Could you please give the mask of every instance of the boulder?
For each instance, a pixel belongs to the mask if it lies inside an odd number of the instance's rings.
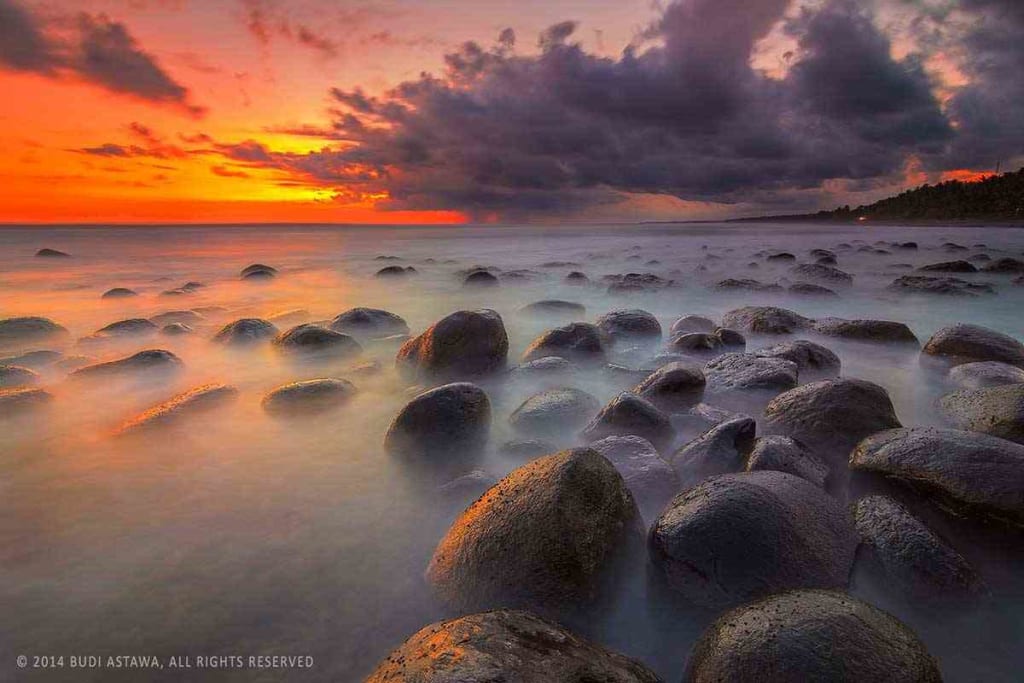
[[[749,353],[726,353],[704,364],[704,373],[707,383],[706,388],[709,395],[720,397],[747,393],[773,396],[796,386],[798,381],[798,366],[793,362],[783,358],[765,356]]]
[[[173,426],[196,415],[204,414],[235,400],[240,392],[234,387],[221,384],[211,384],[194,388],[153,407],[128,421],[117,430],[117,434],[122,435],[144,432],[159,428]]]
[[[114,338],[151,335],[158,331],[158,326],[146,319],[138,318],[118,321],[110,324],[96,331],[93,336],[97,338]]]
[[[712,358],[724,352],[724,346],[720,337],[712,333],[685,333],[671,339],[667,346],[671,352],[683,354],[687,356],[697,357]]]
[[[581,317],[585,315],[586,311],[586,307],[582,304],[560,300],[542,300],[524,306],[518,311],[524,315],[538,317]]]
[[[425,574],[428,582],[445,603],[458,610],[476,610],[501,606],[528,608],[545,614],[563,616],[572,613],[602,597],[620,562],[641,538],[641,519],[635,503],[620,474],[610,462],[591,449],[574,449],[539,458],[511,472],[469,507],[454,522],[437,547]]]
[[[881,431],[901,427],[888,394],[882,386],[863,380],[842,378],[816,381],[785,392],[771,401],[765,409],[763,427],[765,433],[788,436],[800,442],[834,468],[844,468],[851,449],[864,438]]]
[[[37,370],[50,366],[60,361],[64,355],[60,352],[51,350],[37,350],[23,353],[17,355],[0,358],[0,365],[12,365]]]
[[[980,270],[990,273],[1024,273],[1024,261],[1008,257],[1004,257],[992,261],[983,266]]]
[[[161,334],[167,336],[179,336],[191,334],[194,332],[193,328],[183,323],[172,323],[162,327],[160,331]]]
[[[47,406],[53,401],[53,396],[43,389],[28,387],[7,389],[0,389],[0,419],[29,414]]]
[[[950,261],[930,264],[917,268],[917,271],[932,272],[976,273],[978,270],[974,265],[967,261],[963,260]]]
[[[947,374],[949,380],[965,389],[973,389],[1024,383],[1024,369],[999,361],[979,361],[954,366],[950,368]]]
[[[67,329],[46,318],[40,317],[14,317],[0,319],[0,348],[15,348],[38,343],[57,340],[68,335]]]
[[[813,321],[790,310],[774,307],[750,306],[730,311],[723,316],[721,326],[737,330],[741,332],[763,334],[790,334],[808,328]]]
[[[296,355],[339,358],[349,358],[362,353],[362,346],[352,337],[314,324],[303,324],[292,328],[278,335],[273,341],[273,345],[282,352]]]
[[[578,271],[573,271],[566,275],[564,279],[564,283],[572,285],[582,285],[587,284],[591,281],[586,274]]]
[[[591,366],[605,363],[606,356],[601,332],[595,325],[577,322],[545,332],[531,342],[522,357],[523,363],[554,355],[582,365]]]
[[[745,462],[754,444],[756,429],[756,422],[748,416],[740,415],[717,424],[676,451],[669,460],[685,487],[693,486],[710,477],[742,470]]]
[[[485,270],[479,270],[471,273],[466,276],[463,282],[464,287],[488,287],[497,286],[499,282],[498,278],[491,273]]]
[[[712,333],[716,328],[715,323],[709,319],[705,317],[694,315],[687,315],[676,320],[670,328],[670,335],[674,337],[682,334],[695,332],[704,333]]]
[[[657,319],[649,312],[637,309],[611,311],[601,316],[596,320],[596,325],[607,338],[614,344],[629,342],[642,342],[657,341],[661,339],[662,329]]]
[[[766,258],[767,261],[795,261],[796,257],[794,254],[786,252],[779,252],[768,255]]]
[[[929,356],[938,357],[954,365],[980,361],[998,361],[1024,368],[1024,345],[1011,336],[977,325],[962,323],[940,329],[928,340],[923,349],[923,353]]]
[[[407,403],[392,422],[385,436],[384,445],[388,452],[405,455],[441,457],[448,455],[471,454],[484,445],[489,435],[491,423],[491,405],[486,393],[474,384],[463,382],[444,385],[420,394]]]
[[[964,597],[977,593],[980,587],[978,575],[967,560],[900,504],[887,496],[875,495],[862,498],[853,505],[853,514],[856,528],[861,538],[864,560],[879,577],[877,583],[895,591],[900,596],[928,600]]]
[[[849,467],[854,470],[875,473],[904,483],[926,494],[942,507],[956,514],[971,514],[1024,527],[1024,446],[1002,439],[974,432],[928,428],[905,428],[884,431],[868,437],[858,444],[850,456]]]
[[[101,297],[103,299],[116,299],[129,298],[138,296],[138,293],[133,290],[126,288],[119,287],[117,288],[113,288],[103,293]]]
[[[342,379],[324,378],[295,382],[276,388],[264,397],[261,404],[265,412],[275,417],[292,417],[316,415],[331,411],[350,401],[357,391],[352,383]]]
[[[797,590],[777,595],[732,610],[719,617],[702,635],[690,653],[683,679],[683,683],[716,683],[732,681],[756,681],[760,683],[792,683],[798,681],[815,681],[835,683],[861,683],[885,681],[889,683],[941,683],[942,679],[938,665],[915,634],[893,616],[842,592],[815,590]]]
[[[205,320],[204,316],[192,310],[175,310],[161,313],[151,317],[149,320],[158,326],[164,326],[177,323],[191,326],[193,325],[202,324]]]
[[[276,268],[260,263],[254,263],[242,269],[239,274],[240,278],[245,279],[253,278],[257,279],[264,278],[273,278],[278,272]]]
[[[545,390],[525,400],[509,417],[510,425],[517,431],[538,435],[556,436],[560,435],[571,438],[577,430],[584,426],[597,413],[601,406],[600,402],[593,396],[579,389],[568,387]]]
[[[497,610],[436,623],[421,629],[388,655],[367,678],[365,683],[529,683],[543,681],[566,683],[660,683],[661,679],[641,664],[581,638],[560,626],[523,611]]]
[[[964,389],[952,392],[941,397],[937,403],[938,410],[946,422],[959,429],[978,432],[1024,444],[1024,383],[976,389]]]
[[[996,292],[991,285],[983,283],[973,283],[962,279],[949,277],[911,276],[901,276],[887,286],[887,290],[900,293],[974,297],[980,294],[992,294]]]
[[[799,588],[846,588],[858,541],[847,510],[819,487],[798,477],[783,472],[761,471],[715,476],[675,497],[651,528],[648,540],[650,558],[670,587],[692,602],[707,607],[721,607],[742,603],[772,593]]]
[[[891,343],[919,345],[919,341],[912,331],[904,323],[881,320],[849,320],[829,317],[817,320],[813,326],[813,330],[819,334],[853,341],[875,343]]]
[[[417,272],[415,268],[411,266],[404,267],[395,265],[382,268],[375,273],[375,277],[388,279],[395,278],[403,278],[416,273]]]
[[[634,393],[666,412],[675,412],[687,409],[701,402],[705,388],[705,377],[700,368],[681,362],[672,362],[661,367],[641,382],[633,389]]]
[[[610,436],[638,436],[646,439],[662,452],[669,448],[675,436],[675,431],[667,415],[643,398],[623,391],[603,408],[584,429],[582,435],[586,441],[591,442]]]
[[[271,340],[278,335],[278,328],[271,323],[261,319],[250,318],[236,320],[226,325],[213,337],[213,341],[220,344],[235,346],[243,346]]]
[[[659,514],[669,500],[680,491],[681,484],[674,469],[658,453],[654,446],[646,439],[636,436],[611,436],[593,443],[589,446],[610,461],[619,472],[637,503],[644,519],[651,519]]]
[[[338,315],[331,322],[329,328],[336,332],[349,335],[358,338],[382,338],[394,335],[403,335],[409,333],[409,328],[405,320],[399,316],[384,310],[368,308],[353,308]]]
[[[35,257],[40,258],[71,258],[70,254],[62,251],[49,248],[42,248],[35,253]]]
[[[835,267],[828,265],[816,263],[802,264],[792,267],[789,272],[798,278],[803,279],[814,280],[846,285],[852,284],[853,280],[853,276]]]
[[[184,365],[178,356],[169,351],[160,349],[152,349],[138,352],[130,356],[116,360],[84,366],[70,373],[69,378],[74,379],[108,379],[143,374],[150,375],[166,375],[178,373],[183,369]]]
[[[826,347],[807,340],[795,340],[781,343],[755,351],[755,355],[774,358],[781,358],[792,362],[796,364],[801,379],[835,377],[839,376],[841,368],[841,362],[838,356]]]
[[[508,338],[501,316],[493,310],[482,309],[475,311],[458,311],[447,316],[416,337],[405,342],[399,350],[396,359],[396,366],[405,377],[412,380],[422,379],[439,380],[470,378],[499,371],[505,368],[508,349]]]
[[[746,471],[776,471],[789,473],[802,478],[823,488],[829,474],[829,467],[813,453],[793,439],[783,436],[771,435],[756,439],[747,459]]]
[[[803,296],[828,297],[838,297],[838,293],[833,290],[823,286],[811,283],[801,282],[797,282],[790,285],[786,290],[791,294]]]
[[[713,335],[721,342],[722,347],[729,350],[741,351],[746,348],[746,338],[738,331],[723,327],[715,328]]]
[[[28,368],[14,365],[0,365],[0,389],[5,389],[21,387],[37,384],[40,380],[40,376],[34,371]]]
[[[728,278],[715,283],[714,288],[720,291],[738,291],[761,292],[780,292],[784,290],[780,285],[771,283],[764,283],[754,279],[746,278]]]

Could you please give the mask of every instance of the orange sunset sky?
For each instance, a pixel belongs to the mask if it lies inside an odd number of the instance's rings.
[[[187,0],[0,0],[0,176],[0,222],[312,222],[423,223],[477,220],[625,220],[718,217],[862,203],[920,182],[980,176],[1001,162],[1006,170],[1024,153],[1016,109],[994,122],[979,116],[1016,97],[1021,85],[997,87],[996,67],[1022,57],[1020,47],[978,38],[1024,24],[1018,3],[991,1],[708,0],[584,2],[580,0],[517,1]]]

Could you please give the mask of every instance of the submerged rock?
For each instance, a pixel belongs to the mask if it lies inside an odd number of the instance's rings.
[[[606,356],[601,332],[595,325],[577,322],[545,332],[531,342],[522,357],[523,363],[546,357],[555,356],[583,365],[591,366],[604,363]]]
[[[785,472],[802,478],[823,488],[829,474],[828,466],[800,443],[788,437],[775,435],[771,435],[756,439],[747,459],[746,471],[759,471],[763,470]]]
[[[59,250],[48,248],[42,248],[35,253],[35,257],[40,258],[71,258],[70,254]]]
[[[801,264],[790,269],[790,273],[799,278],[849,285],[853,283],[853,276],[839,269],[829,265],[816,263],[812,264]]]
[[[1013,365],[997,361],[979,361],[954,366],[948,370],[948,378],[954,383],[965,389],[973,389],[1024,383],[1024,370]]]
[[[1024,368],[1024,345],[1008,335],[977,325],[962,323],[940,329],[928,340],[923,349],[924,354],[941,358],[954,365],[980,361],[998,361]]]
[[[78,369],[71,373],[69,377],[73,379],[105,379],[142,374],[171,374],[179,372],[184,366],[183,361],[170,351],[159,349],[141,351],[130,356],[116,360],[86,366]]]
[[[28,368],[14,365],[0,365],[0,388],[13,388],[33,385],[39,382],[40,378],[36,372]]]
[[[159,326],[164,326],[172,324],[183,324],[191,326],[193,325],[202,324],[205,320],[204,316],[192,310],[177,310],[173,311],[167,311],[151,317],[150,321]]]
[[[751,417],[741,415],[726,420],[714,426],[676,451],[669,460],[684,486],[693,486],[710,477],[742,470],[755,441],[756,423]]]
[[[718,683],[736,681],[756,681],[760,683],[792,683],[797,681],[843,683],[887,682],[892,683],[941,683],[942,679],[938,665],[915,634],[894,617],[868,604],[841,592],[799,589],[734,609],[721,616],[701,636],[690,655],[683,679],[684,683]]]
[[[681,362],[672,362],[661,367],[650,375],[633,389],[633,393],[645,399],[661,410],[673,412],[687,409],[701,402],[704,393],[706,380],[700,368]]]
[[[275,347],[285,353],[337,358],[347,358],[355,356],[362,352],[362,346],[352,337],[314,324],[303,324],[292,328],[278,335],[273,341]]]
[[[240,278],[246,280],[267,280],[276,277],[278,271],[273,267],[257,263],[245,267],[240,273]]]
[[[405,267],[394,265],[381,268],[375,273],[375,277],[380,278],[401,278],[406,277],[417,272],[412,266]]]
[[[965,389],[952,392],[941,397],[936,404],[943,418],[955,428],[978,432],[1024,444],[1024,383],[976,389]]]
[[[982,271],[990,273],[1024,273],[1024,261],[1012,258],[1006,257],[994,260],[988,263],[981,268]]]
[[[728,328],[718,327],[713,334],[721,343],[724,348],[739,351],[746,349],[746,338],[739,332]]]
[[[409,333],[409,328],[405,320],[396,314],[381,309],[363,308],[353,308],[342,313],[335,317],[330,324],[330,330],[355,337],[376,338],[382,338],[394,335],[403,335]]]
[[[896,279],[887,286],[888,290],[897,292],[959,296],[976,296],[980,294],[993,294],[995,290],[990,285],[982,283],[973,283],[958,278],[946,277],[912,276],[903,276]]]
[[[590,280],[586,274],[578,271],[573,271],[565,276],[564,280],[565,284],[578,285],[588,284]]]
[[[268,414],[277,417],[291,417],[316,415],[331,411],[347,403],[358,392],[352,383],[342,379],[324,378],[290,383],[273,390],[263,398],[261,405]]]
[[[103,299],[114,299],[129,298],[138,296],[138,293],[133,290],[126,288],[118,287],[106,291],[101,297]]]
[[[34,317],[17,317],[0,319],[0,348],[9,348],[56,340],[68,335],[67,329],[46,318]]]
[[[712,358],[719,355],[725,351],[721,338],[712,333],[687,333],[674,337],[668,344],[668,349],[673,352],[700,358]]]
[[[610,461],[619,472],[637,503],[643,517],[649,520],[661,512],[664,506],[682,487],[674,469],[658,453],[657,449],[646,439],[636,436],[612,436],[592,443],[590,447]]]
[[[496,276],[485,270],[478,270],[467,275],[462,284],[467,287],[490,287],[499,285],[499,281]]]
[[[392,422],[385,436],[384,444],[386,451],[397,454],[440,457],[471,453],[484,445],[489,437],[491,422],[491,405],[487,394],[474,384],[463,382],[444,385],[420,394],[407,403]]]
[[[723,316],[722,326],[738,330],[742,332],[762,334],[789,334],[808,328],[813,321],[790,310],[774,307],[765,307],[751,306],[730,311]]]
[[[166,336],[179,336],[191,334],[194,332],[193,328],[182,323],[172,323],[161,328],[160,333]]]
[[[596,327],[614,343],[655,341],[660,340],[662,333],[661,325],[653,315],[646,311],[638,309],[612,311],[601,316],[596,320]]]
[[[437,380],[469,378],[491,373],[504,369],[508,350],[508,338],[501,316],[493,310],[483,309],[475,311],[458,311],[443,318],[418,336],[405,342],[397,353],[396,366],[403,375],[410,379],[428,379]]]
[[[586,307],[582,304],[560,300],[542,300],[526,305],[519,309],[519,312],[524,315],[541,317],[562,316],[570,316],[579,317],[585,315],[586,311]]]
[[[872,434],[901,426],[887,392],[881,386],[864,380],[843,378],[818,381],[797,387],[778,396],[769,403],[764,412],[764,433],[788,436],[802,443],[834,468],[844,468],[851,449],[859,442]]]
[[[529,683],[544,681],[563,683],[660,683],[661,679],[641,664],[579,637],[560,626],[523,611],[497,610],[436,623],[421,629],[390,654],[367,678],[365,683]]]
[[[540,379],[563,380],[571,377],[579,370],[572,362],[558,356],[547,356],[518,365],[510,370],[510,375],[514,378],[522,378],[526,379],[535,378]]]
[[[726,401],[762,400],[797,386],[798,380],[798,368],[797,364],[784,358],[745,353],[726,353],[708,362],[704,367],[704,373],[707,383],[706,390],[717,402]]]
[[[919,345],[919,340],[905,324],[899,322],[880,320],[849,320],[829,317],[817,320],[813,326],[813,330],[821,335],[862,342],[910,344]]]
[[[529,608],[545,614],[567,615],[601,598],[623,555],[641,538],[640,516],[635,503],[620,474],[609,461],[591,449],[574,449],[539,458],[511,472],[462,513],[437,546],[426,573],[427,581],[444,601],[453,608],[463,610],[487,609],[500,606]]]
[[[278,328],[266,320],[253,318],[236,320],[226,325],[213,337],[213,341],[217,343],[234,346],[243,346],[271,340],[278,335]]]
[[[153,429],[175,425],[184,420],[220,407],[235,400],[240,392],[234,387],[221,384],[211,384],[194,388],[148,410],[125,423],[116,432],[121,435],[146,431]]]
[[[930,264],[917,268],[917,270],[927,272],[945,272],[968,273],[974,273],[978,271],[976,267],[968,261],[960,260],[950,261]]]
[[[862,547],[867,560],[881,576],[879,583],[895,591],[900,595],[930,600],[963,597],[978,592],[979,580],[974,568],[954,549],[948,545],[923,523],[890,497],[877,495],[862,498],[853,505],[853,512],[856,528],[862,540]]]
[[[99,338],[109,338],[120,337],[141,336],[153,334],[159,330],[158,326],[146,319],[138,318],[114,322],[96,331],[93,336]]]
[[[676,320],[670,328],[670,334],[672,337],[687,333],[713,333],[716,328],[715,322],[705,317],[694,315],[687,315]]]
[[[54,397],[48,392],[42,389],[29,387],[22,388],[0,389],[0,419],[19,416],[36,411],[49,405]]]
[[[941,506],[958,514],[972,514],[1024,527],[1024,446],[1002,439],[978,433],[947,429],[907,428],[889,430],[870,436],[859,443],[851,455],[849,465],[851,469],[879,474],[902,482],[927,494]]]
[[[835,291],[826,287],[812,283],[800,282],[796,282],[788,287],[787,291],[791,294],[806,296],[831,297],[836,297],[839,295]]]
[[[858,541],[847,511],[819,487],[799,477],[780,472],[762,471],[715,476],[676,497],[654,523],[649,534],[649,556],[670,587],[694,603],[712,608],[733,605],[776,592],[798,588],[845,588]]]
[[[660,451],[667,449],[674,438],[675,431],[668,416],[647,400],[626,392],[622,392],[605,406],[582,432],[584,439],[591,442],[610,436],[639,436],[648,440]]]
[[[740,291],[763,292],[781,292],[783,289],[780,285],[771,283],[763,283],[757,280],[748,278],[728,278],[715,283],[714,288],[721,291]]]
[[[543,391],[528,398],[509,417],[509,424],[518,431],[543,435],[555,435],[560,434],[568,436],[586,424],[597,412],[601,406],[600,402],[593,396],[579,389],[567,387]]]
[[[36,350],[12,356],[0,358],[0,365],[12,365],[37,370],[57,363],[64,356],[61,352],[49,350]]]
[[[804,379],[815,378],[836,377],[840,374],[841,362],[838,356],[826,347],[807,340],[788,341],[755,351],[754,355],[783,359],[796,363],[800,377]]]

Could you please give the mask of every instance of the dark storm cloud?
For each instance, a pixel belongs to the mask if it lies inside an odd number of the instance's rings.
[[[193,115],[202,115],[203,109],[189,103],[189,91],[169,75],[152,55],[142,49],[124,24],[110,20],[107,16],[81,13],[74,18],[74,29],[69,36],[51,30],[47,23],[14,0],[0,0],[0,68],[34,72],[48,77],[75,76],[109,90],[153,102],[180,106]]]

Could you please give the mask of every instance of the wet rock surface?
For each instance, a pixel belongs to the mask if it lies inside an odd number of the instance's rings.
[[[211,384],[194,388],[157,405],[124,423],[116,432],[120,435],[138,433],[155,429],[174,426],[194,416],[203,414],[221,407],[237,399],[239,392],[235,387],[221,384]]]
[[[912,294],[921,294],[955,296],[971,297],[983,294],[993,294],[994,290],[991,285],[971,282],[962,279],[949,277],[909,276],[903,276],[896,279],[886,288],[890,291]]]
[[[634,309],[612,311],[601,316],[596,320],[596,325],[606,337],[614,343],[657,341],[662,337],[662,329],[660,324],[654,316],[646,311]]]
[[[962,388],[972,389],[1024,383],[1024,370],[1013,365],[997,361],[982,361],[957,365],[950,368],[947,374],[950,381]]]
[[[406,378],[427,378],[437,380],[471,378],[495,372],[505,368],[508,350],[508,339],[503,320],[499,314],[489,308],[473,311],[459,311],[443,318],[418,336],[404,343],[398,352],[395,365]]]
[[[292,328],[278,335],[273,341],[273,345],[279,350],[285,353],[296,355],[338,358],[349,358],[362,353],[362,347],[353,337],[313,324],[304,324]]]
[[[962,389],[942,396],[937,403],[937,408],[945,421],[959,429],[983,433],[1024,444],[1024,383],[974,389]]]
[[[601,332],[595,325],[577,322],[545,332],[531,342],[521,358],[524,363],[548,356],[560,357],[583,366],[591,366],[604,363],[606,356]]]
[[[509,418],[509,423],[515,430],[525,433],[551,436],[573,432],[584,426],[597,412],[601,406],[599,400],[584,391],[570,387],[564,387],[544,391],[527,399],[515,409]]]
[[[755,354],[763,357],[780,358],[795,363],[801,380],[816,379],[839,376],[841,369],[841,362],[838,356],[825,346],[806,340],[795,340],[790,342],[785,342],[757,350]]]
[[[786,436],[768,435],[755,440],[747,458],[746,471],[759,471],[763,470],[785,472],[799,477],[823,488],[829,474],[828,465],[797,441]]]
[[[436,458],[472,453],[483,445],[488,438],[491,424],[491,405],[487,394],[474,384],[462,382],[444,385],[420,394],[406,404],[392,422],[385,436],[384,445],[389,453],[430,456]]]
[[[226,325],[213,336],[213,341],[217,343],[232,346],[244,346],[272,340],[278,335],[278,327],[265,320],[252,318],[235,320]]]
[[[716,328],[715,323],[708,318],[702,316],[692,315],[687,315],[676,320],[672,325],[670,329],[670,335],[674,337],[683,334],[696,332],[705,333],[712,333]]]
[[[785,593],[732,610],[723,615],[706,630],[691,652],[683,679],[685,683],[714,683],[728,681],[760,681],[764,683],[789,683],[795,681],[827,681],[839,683],[859,683],[869,681],[890,681],[894,683],[941,683],[942,679],[938,666],[917,636],[896,618],[868,604],[841,592],[817,590],[799,590]]]
[[[919,345],[919,341],[912,331],[903,323],[881,320],[850,320],[835,318],[825,318],[816,321],[813,326],[814,332],[826,336],[862,342],[903,344]]]
[[[331,321],[329,328],[333,331],[359,338],[381,338],[394,335],[409,334],[409,328],[406,322],[402,317],[385,310],[368,308],[353,308],[338,315]]]
[[[350,382],[342,379],[322,378],[295,382],[276,388],[265,396],[261,404],[267,413],[276,417],[295,417],[321,414],[334,410],[350,401],[357,392],[356,387]]]
[[[582,436],[587,441],[594,441],[610,436],[637,436],[647,439],[661,452],[669,447],[675,435],[675,431],[668,416],[647,400],[627,392],[622,392],[601,409],[597,416],[583,429]]]
[[[722,326],[734,329],[743,332],[765,334],[791,334],[807,328],[814,321],[789,310],[775,307],[749,306],[727,312],[722,319]]]
[[[1024,345],[1008,335],[977,325],[961,323],[940,329],[928,340],[923,349],[924,354],[940,358],[954,365],[979,361],[998,361],[1024,368]]]
[[[702,370],[697,366],[681,362],[672,362],[661,367],[634,388],[633,392],[664,411],[673,412],[687,409],[701,402],[704,394],[706,381]]]
[[[752,418],[743,415],[729,418],[711,427],[698,437],[680,448],[668,459],[685,487],[696,485],[708,477],[740,471],[744,468],[744,464],[755,442],[756,424]]]
[[[718,607],[742,603],[770,593],[798,588],[845,588],[858,540],[847,510],[817,486],[798,477],[781,472],[763,471],[715,476],[675,497],[649,530],[649,555],[671,588],[699,606]]]

